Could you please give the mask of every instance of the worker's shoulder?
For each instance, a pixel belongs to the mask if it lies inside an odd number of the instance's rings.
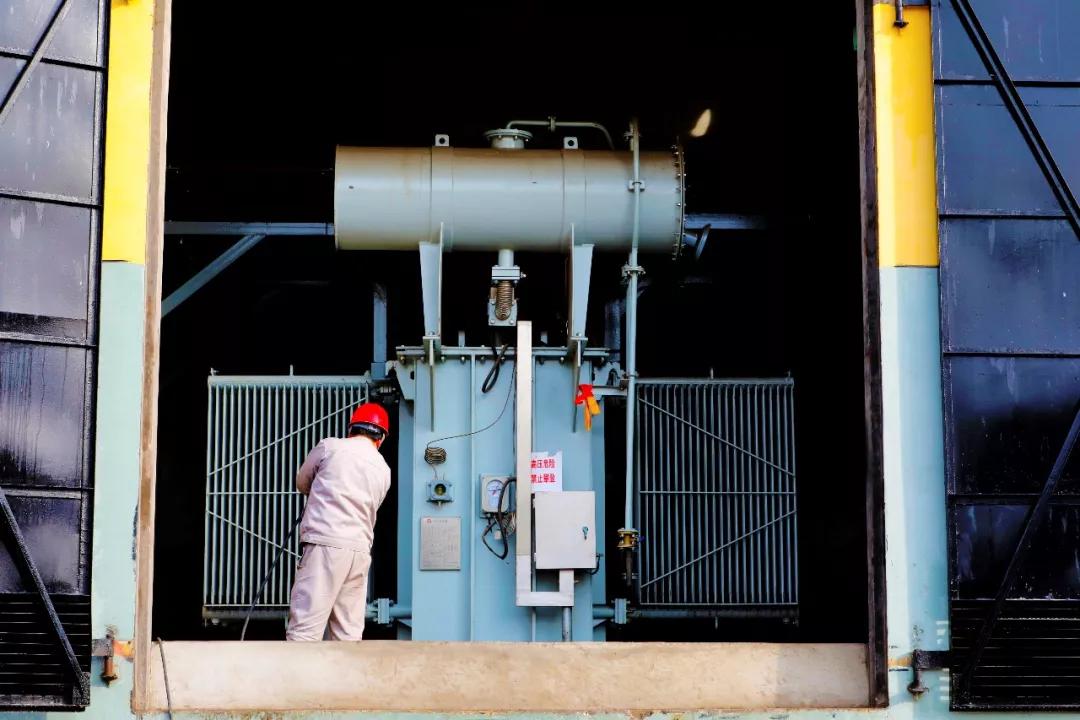
[[[327,438],[324,442],[331,453],[344,453],[349,456],[367,461],[381,468],[390,469],[385,459],[373,443],[361,438]]]

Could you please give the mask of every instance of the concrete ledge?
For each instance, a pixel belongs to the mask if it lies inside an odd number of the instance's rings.
[[[164,644],[174,711],[304,711],[579,712],[678,710],[741,710],[867,707],[869,693],[865,646],[860,644],[644,643],[462,643],[369,641],[361,643],[209,642],[169,642]],[[164,710],[167,701],[158,646],[154,646],[148,659],[149,706],[141,711]]]

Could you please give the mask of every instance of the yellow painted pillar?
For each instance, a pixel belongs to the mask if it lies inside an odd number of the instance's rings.
[[[155,4],[153,0],[114,0],[111,5],[105,157],[104,206],[102,260],[107,261],[123,261],[141,264],[145,262],[146,250],[151,131],[151,93],[153,72]]]
[[[874,37],[879,259],[881,267],[938,267],[938,255],[934,119],[934,93],[931,42],[930,8],[924,5],[905,8],[906,28],[895,27],[895,7],[890,4],[875,4],[873,9]]]

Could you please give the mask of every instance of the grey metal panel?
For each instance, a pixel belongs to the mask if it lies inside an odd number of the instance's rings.
[[[95,101],[101,89],[101,73],[91,70],[41,63],[31,72],[27,85],[16,98],[0,129],[0,155],[5,159],[0,165],[0,188],[17,188],[21,191],[57,195],[90,203],[96,199],[98,178],[96,121],[99,109]],[[24,64],[24,60],[0,56],[0,78],[7,77]]]
[[[995,88],[981,85],[944,85],[937,88],[939,191],[941,213],[1013,214],[1063,216],[1059,205]],[[1080,125],[1080,88],[1028,88],[1020,90],[1034,120],[1067,179],[1074,188],[1080,186],[1080,144],[1075,141],[1076,128]]]
[[[79,339],[86,338],[88,308],[87,297],[91,270],[89,257],[93,224],[92,210],[85,208],[0,198],[0,330],[27,331],[26,322],[50,322],[50,334]]]
[[[789,380],[640,380],[637,386],[636,513],[642,539],[638,562],[641,605],[699,606],[718,609],[787,608],[793,616],[798,609],[793,381]]]
[[[70,0],[71,7],[57,29],[55,36],[44,54],[45,60],[59,60],[91,65],[100,65],[104,51],[100,30],[101,0]],[[60,0],[0,0],[0,52],[29,54]]]
[[[1076,41],[1075,29],[1080,26],[1080,3],[1070,0],[980,0],[974,9],[984,18],[983,23],[992,42],[1014,81],[1080,81],[1080,45]],[[940,19],[941,27],[935,42],[935,61],[938,77],[953,79],[987,79],[988,75],[955,14],[951,12],[943,12]]]
[[[207,465],[203,605],[204,617],[232,618],[250,605],[303,505],[303,498],[295,489],[294,478],[308,451],[324,437],[344,437],[352,408],[366,400],[369,380],[365,377],[239,376],[213,376],[208,379]],[[299,538],[294,534],[255,608],[263,617],[269,612],[285,616],[299,549]]]
[[[949,219],[941,222],[941,276],[943,345],[947,352],[977,352],[1039,354],[1080,354],[1080,245],[1065,220]]]

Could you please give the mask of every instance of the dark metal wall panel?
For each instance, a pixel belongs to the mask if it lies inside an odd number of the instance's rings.
[[[982,356],[946,356],[944,379],[946,430],[946,474],[949,490],[954,496],[1035,495],[1040,491],[1072,420],[1080,393],[1080,358],[1064,360],[1050,357]],[[1067,467],[1058,494],[1080,494],[1080,457],[1074,457]]]
[[[943,341],[946,352],[1060,355],[1067,354],[1080,355],[1080,245],[1065,220],[997,219],[942,220],[940,231],[940,240],[943,316]]]
[[[1017,546],[1067,435],[1080,402],[1080,244],[1018,124],[1007,108],[960,18],[961,0],[937,0],[934,11],[938,186],[945,437],[950,562],[951,704],[955,710],[1080,708],[1080,676],[1069,654],[1080,636],[1080,459],[1071,458],[1002,605],[996,604]],[[970,6],[1014,83],[1039,133],[1073,191],[1080,186],[1080,145],[1075,140],[1080,121],[1080,3],[1072,0],[970,0]]]
[[[0,548],[0,707],[78,708],[88,703],[83,672],[90,666],[90,575],[94,396],[102,192],[107,4],[105,0],[0,0],[0,484],[18,531],[5,530]],[[59,624],[54,624],[20,550],[20,537],[43,584]],[[63,627],[75,658],[68,653],[57,627]]]
[[[0,197],[0,330],[61,337],[75,341],[85,341],[88,333],[88,290],[94,268],[90,263],[91,234],[93,227],[93,210],[89,208]]]
[[[1080,28],[1080,4],[1072,0],[979,0],[973,4],[994,46],[1016,82],[1037,82],[1080,81],[1080,45],[1075,42],[1077,28]],[[958,18],[948,5],[939,1],[934,4],[945,8],[938,21],[935,46],[935,65],[937,77],[942,80],[973,79],[987,80],[989,76],[976,52],[971,45]]]
[[[940,208],[943,214],[1016,215],[1043,215],[1062,217],[1061,209],[995,88],[991,85],[947,84],[937,87],[938,156],[939,174],[945,181],[940,188]],[[1019,90],[1032,116],[1067,179],[1074,188],[1080,185],[1080,143],[1076,143],[1076,129],[1080,124],[1080,87],[1030,87]]]

